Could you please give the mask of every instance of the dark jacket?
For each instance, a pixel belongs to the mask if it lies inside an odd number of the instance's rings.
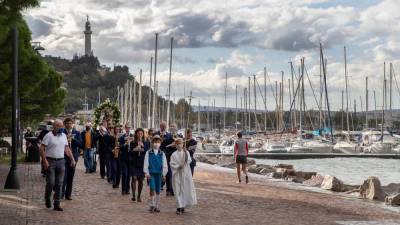
[[[90,130],[91,134],[91,148],[96,148],[96,134],[97,133],[93,132],[93,130]],[[81,144],[82,149],[85,149],[86,142],[85,137],[87,131],[85,130],[81,132],[82,146]]]
[[[190,154],[192,160],[191,165],[194,166],[196,165],[196,161],[194,157],[195,149],[196,148],[192,147],[197,145],[197,141],[194,139],[189,139],[191,140],[187,140],[186,144],[186,148],[187,148]],[[191,147],[194,148],[192,151]]]
[[[130,149],[129,154],[130,152],[130,157],[131,163],[130,161],[131,166],[136,167],[134,168],[139,168],[143,169],[144,164],[144,160],[146,152],[146,151],[150,149],[150,142],[146,141],[143,141],[144,149],[143,147],[143,152],[135,151],[134,149],[138,146],[138,142],[133,141],[131,145],[130,144]]]
[[[102,136],[102,144],[104,145],[103,148],[103,153],[106,155],[113,155],[112,151],[115,147],[116,142],[115,141],[115,137],[111,135],[107,134],[106,134]]]
[[[79,151],[82,146],[82,140],[80,132],[75,129],[72,129],[71,135],[72,133],[72,139],[70,148],[74,157],[75,161],[77,161],[79,157],[80,153],[80,151]],[[64,132],[67,136],[68,134],[67,129],[64,129]],[[66,156],[65,157],[66,159],[70,159]]]
[[[128,135],[127,134],[124,134],[120,136],[118,140],[119,140],[120,154],[120,160],[127,161],[129,161],[129,145],[125,145],[126,142],[125,139]],[[131,134],[129,134],[130,137],[133,137],[133,135]]]

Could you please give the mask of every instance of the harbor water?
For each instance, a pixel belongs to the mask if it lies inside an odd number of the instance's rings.
[[[325,159],[310,159],[288,160],[260,159],[255,159],[257,164],[277,165],[278,163],[290,164],[294,166],[295,170],[299,171],[316,172],[323,175],[331,175],[335,176],[347,184],[354,185],[360,185],[364,180],[370,176],[377,176],[383,185],[387,185],[391,183],[400,183],[400,160],[396,159],[363,158],[327,158]]]

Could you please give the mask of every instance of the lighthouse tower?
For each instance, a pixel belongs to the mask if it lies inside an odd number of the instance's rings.
[[[91,26],[89,20],[89,16],[87,16],[87,22],[86,20],[84,35],[85,33],[85,55],[90,56],[94,55],[93,54],[91,47],[91,33],[92,35]]]

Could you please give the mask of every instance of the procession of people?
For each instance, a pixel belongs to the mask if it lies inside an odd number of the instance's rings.
[[[87,122],[82,133],[75,129],[73,119],[68,118],[63,121],[56,119],[53,124],[53,130],[45,134],[40,143],[40,154],[46,178],[45,197],[46,207],[59,211],[63,211],[60,202],[64,200],[73,200],[73,183],[76,167],[79,157],[83,156],[85,173],[89,175],[97,172],[97,155],[99,160],[99,171],[100,177],[108,182],[112,188],[121,190],[122,195],[131,196],[130,200],[137,203],[141,203],[145,184],[147,183],[150,198],[148,200],[150,213],[160,213],[160,195],[164,189],[167,196],[176,198],[176,214],[180,215],[184,213],[186,208],[197,204],[196,194],[193,179],[194,168],[196,164],[194,157],[197,143],[192,137],[192,132],[189,128],[185,130],[185,135],[178,134],[177,125],[174,123],[170,124],[168,130],[166,122],[161,122],[158,130],[138,128],[133,131],[130,122],[123,125],[111,124],[105,120],[101,122],[99,126],[93,128],[91,123]],[[51,201],[51,192],[55,192]]]

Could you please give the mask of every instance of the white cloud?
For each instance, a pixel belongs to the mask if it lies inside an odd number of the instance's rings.
[[[227,57],[208,55],[216,65],[211,68],[200,66],[186,73],[174,71],[177,92],[182,92],[184,83],[187,89],[193,89],[198,96],[207,96],[211,94],[219,98],[223,96],[225,72],[229,77],[228,85],[232,93],[235,86],[246,87],[249,75],[255,74],[262,79],[263,75],[262,67],[269,59],[259,52],[275,51],[286,52],[285,56],[277,56],[283,68],[270,73],[272,82],[280,79],[280,70],[290,71],[287,63],[290,59],[298,64],[300,57],[306,57],[306,62],[314,87],[318,90],[319,58],[318,46],[321,41],[327,51],[337,49],[326,55],[328,62],[328,85],[332,96],[332,103],[337,109],[340,105],[340,94],[343,87],[343,62],[342,45],[349,45],[356,50],[348,52],[348,66],[352,96],[363,96],[364,77],[369,75],[371,84],[380,84],[384,61],[392,60],[395,65],[400,62],[400,38],[397,37],[400,30],[399,20],[400,2],[396,0],[384,0],[365,9],[359,9],[337,5],[328,0],[247,0],[234,0],[227,2],[204,0],[199,1],[189,0],[90,0],[86,1],[72,0],[41,1],[41,7],[28,10],[25,15],[32,30],[34,39],[42,42],[46,49],[46,53],[70,58],[74,53],[83,51],[83,31],[86,14],[90,16],[93,32],[93,47],[95,55],[104,63],[135,64],[147,64],[154,51],[154,33],[160,32],[159,64],[168,63],[169,57],[169,38],[174,35],[176,48],[196,48],[213,47],[217,49],[231,49]],[[174,63],[187,64],[199,63],[195,55],[174,55]],[[168,71],[160,67],[160,86],[165,89]],[[326,7],[312,7],[322,2]],[[374,85],[375,91],[380,91],[380,85]],[[292,56],[286,58],[287,52],[292,52]],[[257,53],[246,49],[257,49]],[[308,90],[307,96],[313,97]]]

